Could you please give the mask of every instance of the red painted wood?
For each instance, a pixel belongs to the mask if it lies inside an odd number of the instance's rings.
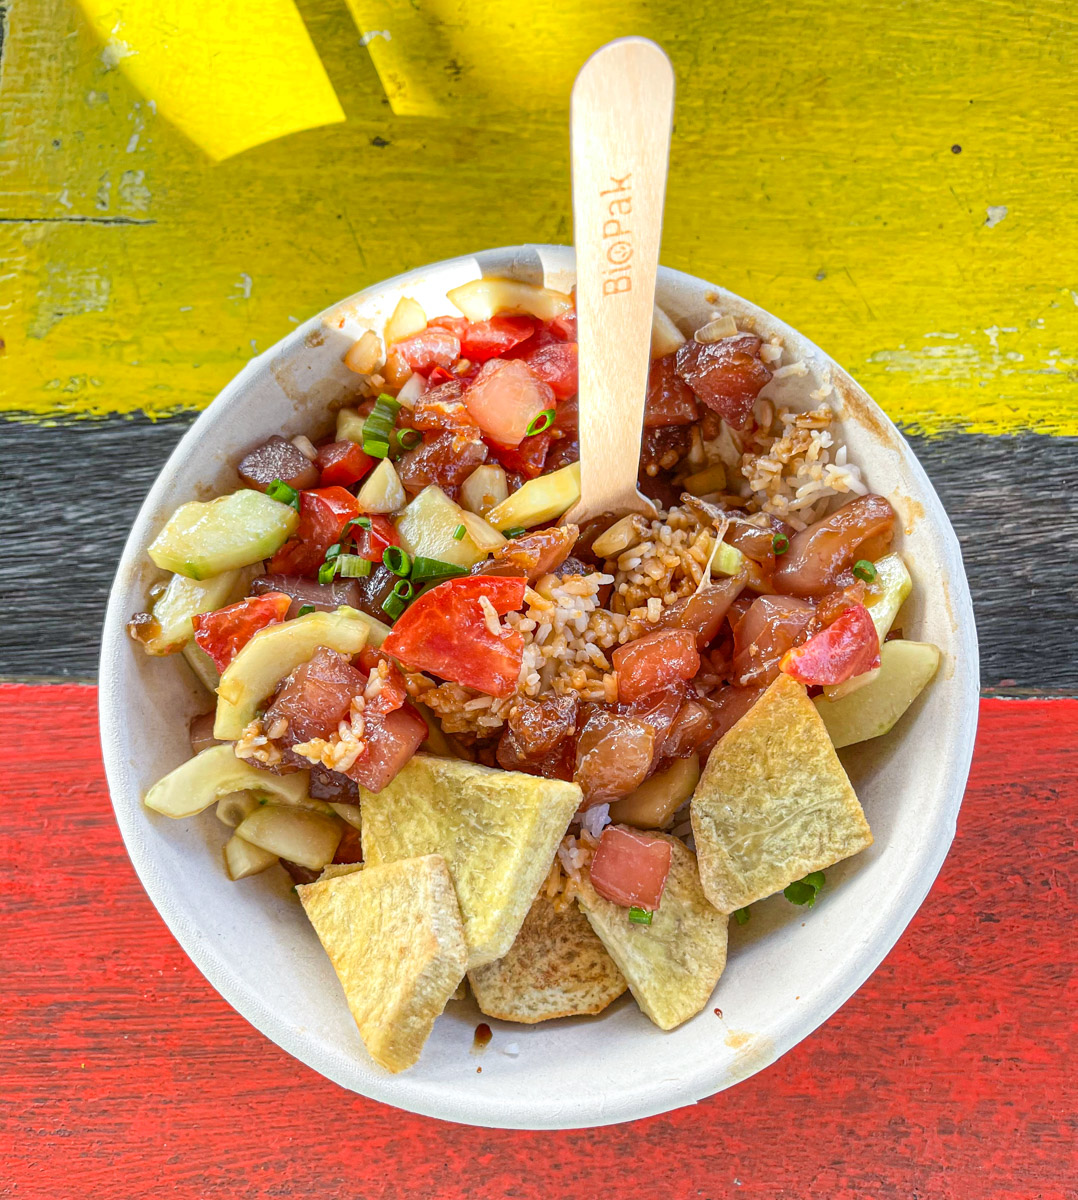
[[[1078,701],[985,701],[972,777],[954,848],[927,903],[882,967],[827,1025],[763,1074],[694,1108],[617,1128],[552,1134],[475,1130],[410,1116],[341,1091],[273,1047],[226,1006],[184,957],[141,892],[112,821],[97,750],[94,688],[0,686],[0,772],[4,813],[0,834],[0,1005],[4,1043],[0,1065],[0,1195],[19,1198],[284,1196],[492,1200],[590,1196],[862,1200],[1062,1200],[1078,1195],[1078,1099],[1073,1081],[1078,1048],[1074,847],[1078,801]]]

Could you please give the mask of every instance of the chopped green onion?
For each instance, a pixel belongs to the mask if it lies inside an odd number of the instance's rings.
[[[454,531],[452,537],[453,535],[454,540],[460,541],[465,537],[466,529],[464,524],[459,524]]]
[[[406,607],[408,602],[414,595],[414,589],[411,583],[405,579],[401,579],[395,584],[393,589],[383,602],[381,607],[394,622],[399,617]]]
[[[739,926],[743,926],[749,922],[751,915],[749,907],[746,907],[735,910],[734,915],[736,921]]]
[[[397,438],[399,444],[402,450],[407,451],[414,449],[422,443],[423,438],[423,434],[418,430],[410,428],[405,428],[398,431]]]
[[[333,558],[323,563],[318,572],[318,582],[322,584],[327,584],[332,583],[337,571],[339,559]]]
[[[867,560],[858,560],[853,567],[853,575],[865,583],[871,584],[876,580],[878,572],[874,564]]]
[[[773,536],[773,550],[776,555],[782,555],[789,549],[789,538],[784,534],[778,533]]]
[[[819,893],[825,882],[825,875],[823,871],[815,871],[798,881],[793,882],[786,887],[783,893],[787,900],[795,904],[813,906]]]
[[[389,414],[394,421],[402,406],[398,401],[386,393],[381,393],[377,399],[372,415],[381,410]]]
[[[370,415],[365,419],[362,431],[362,450],[373,458],[387,458],[393,436],[395,423],[401,406],[398,402],[387,395],[381,394],[378,398]]]
[[[370,561],[358,555],[352,554],[341,554],[337,560],[339,571],[339,575],[343,578],[360,578],[367,577],[370,573],[372,565]]]
[[[325,561],[328,562],[338,557],[341,553],[342,547],[342,543],[335,543],[328,548],[325,554]]]
[[[383,551],[382,562],[392,573],[403,577],[409,575],[412,564],[410,556],[399,546],[389,546]]]
[[[417,582],[436,579],[444,579],[467,575],[468,571],[460,566],[432,558],[417,556],[412,562],[411,578]]]
[[[533,436],[547,430],[553,425],[555,418],[555,410],[551,407],[540,412],[529,424],[526,430],[525,436]]]
[[[298,613],[300,617],[304,616],[315,611],[315,606],[311,604],[305,604],[300,606]]]
[[[528,531],[524,526],[515,526],[503,530],[503,536],[510,539],[522,536]]]
[[[266,493],[270,498],[299,510],[300,503],[298,491],[278,478],[273,480],[266,489]]]
[[[633,906],[629,910],[629,919],[632,924],[648,926],[652,925],[653,913],[641,907]]]

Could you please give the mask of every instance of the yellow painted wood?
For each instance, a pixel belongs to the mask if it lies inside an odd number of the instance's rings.
[[[393,46],[422,103],[416,115],[395,114],[346,8],[332,0],[301,0],[300,9],[348,117],[348,122],[292,134],[215,164],[161,117],[113,64],[72,0],[21,0],[11,8],[0,78],[0,325],[0,410],[51,415],[146,411],[156,415],[203,406],[254,351],[264,349],[298,321],[344,294],[409,266],[499,243],[570,240],[566,86],[585,55],[608,37],[635,31],[663,42],[679,75],[663,262],[724,284],[786,318],[842,361],[899,421],[914,429],[1034,430],[1078,435],[1078,142],[1078,26],[1067,4],[1052,0],[1015,5],[967,0],[896,7],[881,0],[798,0],[782,8],[568,1],[546,8],[441,0],[432,9],[453,33],[438,50],[415,23],[382,24],[368,47]]]
[[[207,4],[177,0],[77,0],[102,45],[102,62],[117,66],[155,110],[216,161],[297,131],[344,120],[344,114],[293,0],[214,0]]]

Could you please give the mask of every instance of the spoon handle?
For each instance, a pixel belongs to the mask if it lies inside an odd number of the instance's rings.
[[[577,275],[576,301],[579,349],[579,431],[581,455],[581,501],[566,518],[578,522],[607,513],[643,512],[654,516],[654,505],[638,491],[637,481],[665,188],[673,114],[674,74],[668,58],[658,45],[641,37],[628,37],[603,46],[585,63],[574,84],[571,103],[572,184]]]

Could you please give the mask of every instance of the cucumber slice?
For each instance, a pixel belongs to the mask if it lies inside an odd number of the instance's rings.
[[[259,630],[235,657],[223,673],[217,691],[218,699],[213,736],[225,741],[236,740],[255,716],[260,706],[292,670],[310,659],[320,645],[349,656],[358,653],[366,644],[371,626],[361,613],[346,605],[331,612],[318,611]]]
[[[303,771],[287,775],[278,775],[258,769],[235,756],[233,745],[228,744],[210,747],[176,768],[151,787],[144,799],[145,806],[171,818],[184,818],[198,814],[227,794],[246,790],[278,797],[292,804],[299,804],[308,798],[309,773]]]
[[[182,654],[195,676],[210,694],[214,694],[220,681],[220,676],[212,659],[192,640],[183,647]]]
[[[226,794],[218,799],[216,806],[216,816],[221,822],[230,828],[234,829],[262,803],[252,791],[245,790]]]
[[[158,566],[196,580],[202,580],[261,561],[276,552],[294,530],[298,522],[298,513],[291,507],[250,489],[242,489],[207,503],[192,501],[179,507],[149,548],[148,554]]]
[[[397,520],[397,529],[405,548],[413,557],[422,556],[468,568],[486,557],[489,551],[480,547],[470,532],[467,520],[468,514],[435,485],[429,485],[410,502]],[[465,528],[464,536],[459,540],[454,538],[454,533],[462,524]]]
[[[894,640],[883,644],[880,651],[881,663],[878,673],[873,680],[841,699],[832,701],[823,696],[815,698],[814,702],[835,747],[839,748],[880,736],[889,732],[935,674],[941,657],[939,649],[933,645],[903,640]]]
[[[890,630],[897,614],[912,588],[911,576],[899,554],[890,554],[875,562],[876,579],[866,592],[865,605],[873,619],[881,645]]]
[[[224,846],[224,858],[227,872],[231,880],[236,881],[264,871],[278,862],[278,855],[258,847],[234,834]]]
[[[551,473],[530,480],[487,514],[487,522],[500,531],[515,527],[529,528],[553,519],[568,511],[580,499],[580,463],[576,462]]]
[[[237,827],[236,835],[268,852],[314,870],[319,870],[332,860],[343,832],[343,826],[340,819],[304,809],[267,805],[255,811]]]
[[[152,607],[152,614],[159,627],[159,634],[144,643],[145,652],[155,655],[169,654],[181,649],[193,636],[193,616],[213,611],[244,597],[258,567],[247,567],[221,573],[203,581],[176,574],[172,576],[164,592]]]

